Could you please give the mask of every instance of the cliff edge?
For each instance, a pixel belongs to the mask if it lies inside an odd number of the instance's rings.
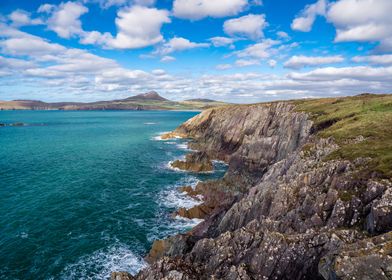
[[[228,163],[228,171],[222,179],[198,183],[194,192],[204,196],[204,204],[185,213],[190,218],[203,212],[204,221],[189,232],[155,242],[148,258],[151,265],[134,277],[123,273],[113,273],[113,279],[392,279],[392,95],[361,95],[356,97],[229,106],[207,110],[187,121],[166,137],[180,136],[193,139],[189,146],[197,151],[182,164],[185,169],[201,162],[205,164],[214,159],[222,160]]]

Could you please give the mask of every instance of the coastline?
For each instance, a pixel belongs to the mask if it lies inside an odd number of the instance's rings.
[[[214,159],[228,163],[227,173],[220,179],[198,183],[189,195],[203,195],[203,203],[192,208],[177,210],[178,214],[190,218],[197,217],[205,220],[188,232],[155,241],[147,258],[151,265],[130,279],[160,279],[172,275],[174,279],[206,279],[213,276],[219,279],[284,279],[285,275],[309,279],[321,278],[330,280],[330,275],[337,275],[343,279],[351,279],[365,273],[363,266],[373,258],[372,269],[365,271],[370,275],[379,275],[379,271],[388,270],[392,250],[388,249],[392,241],[392,235],[387,233],[392,226],[392,181],[365,177],[361,179],[365,189],[357,189],[355,179],[369,159],[358,159],[354,161],[329,159],[341,146],[361,143],[365,138],[357,137],[355,141],[338,143],[331,137],[327,138],[315,134],[330,127],[317,124],[308,112],[299,111],[296,102],[277,102],[225,108],[209,109],[189,120],[162,138],[183,137],[190,139],[189,148],[193,150],[183,161],[182,167],[193,172]],[[345,267],[353,268],[350,273],[339,265],[340,259],[353,246],[367,253],[345,261]],[[374,243],[386,253],[376,253],[365,245]],[[112,279],[126,279],[116,277],[120,274],[112,273]],[[333,99],[330,103],[333,109],[336,103]]]

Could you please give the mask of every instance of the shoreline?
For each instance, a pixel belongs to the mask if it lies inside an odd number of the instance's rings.
[[[188,189],[189,196],[203,194],[203,203],[190,209],[178,210],[179,214],[190,218],[201,217],[205,220],[187,232],[155,241],[150,252],[147,256],[150,266],[129,279],[160,279],[177,275],[174,279],[246,279],[287,279],[288,274],[295,279],[320,279],[331,280],[330,275],[336,275],[345,280],[356,278],[361,280],[361,275],[371,275],[383,279],[379,271],[387,271],[392,263],[392,181],[379,173],[366,173],[368,163],[373,159],[359,156],[353,160],[330,157],[346,146],[360,148],[367,140],[362,135],[374,127],[353,131],[342,140],[320,134],[333,133],[335,122],[345,129],[351,123],[360,123],[361,119],[352,114],[348,116],[350,123],[344,118],[347,106],[353,106],[358,114],[377,119],[377,114],[358,105],[367,96],[335,100],[307,101],[276,102],[267,106],[261,104],[215,108],[207,110],[189,120],[162,138],[179,137],[192,139],[188,146],[194,151],[187,155],[183,161],[177,162],[176,166],[192,171],[200,171],[210,168],[213,160],[217,159],[229,164],[223,178],[198,183],[194,189]],[[320,111],[319,106],[325,106],[326,113],[314,116],[309,112]],[[345,259],[352,251],[358,250],[363,253]],[[112,273],[112,280],[118,274]],[[370,97],[376,99],[385,97]]]

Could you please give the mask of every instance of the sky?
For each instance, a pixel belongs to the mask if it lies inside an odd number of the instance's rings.
[[[205,98],[240,103],[246,103],[275,100],[353,95],[367,92],[376,93],[392,93],[392,0],[147,0],[74,0],[68,1],[42,0],[0,0],[0,100],[30,99],[48,101],[80,101],[84,102],[122,98],[154,90],[170,100],[181,100],[193,98]]]

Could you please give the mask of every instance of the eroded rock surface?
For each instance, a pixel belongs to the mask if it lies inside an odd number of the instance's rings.
[[[230,165],[223,179],[198,183],[194,191],[204,196],[204,202],[198,209],[207,209],[203,214],[204,221],[188,233],[174,236],[154,244],[149,256],[150,266],[139,273],[135,279],[391,279],[392,184],[390,180],[361,176],[361,170],[366,167],[367,159],[362,158],[352,161],[329,159],[329,155],[339,148],[333,139],[323,139],[312,135],[312,123],[306,114],[296,112],[294,106],[287,103],[274,103],[265,105],[237,106],[208,110],[181,125],[173,134],[192,138],[190,145],[206,158],[224,160]],[[197,210],[180,210],[184,216],[192,217],[191,212]]]

